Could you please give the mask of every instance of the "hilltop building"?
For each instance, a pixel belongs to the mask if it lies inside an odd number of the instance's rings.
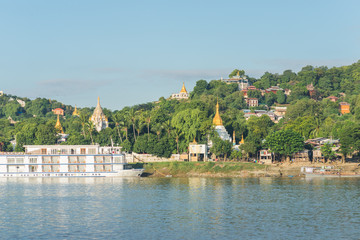
[[[240,76],[239,70],[237,74],[238,75],[231,77],[233,78],[227,79],[222,79],[221,77],[221,81],[222,81],[228,84],[234,83],[238,84],[239,89],[240,91],[247,88],[249,85],[248,81],[246,77],[247,76]]]
[[[96,131],[100,132],[102,130],[107,128],[108,126],[108,119],[104,114],[100,105],[100,99],[98,96],[98,102],[96,107],[91,117],[90,116],[90,121],[93,123],[96,130]]]
[[[350,113],[350,104],[346,102],[341,102],[339,103],[340,107],[340,112],[341,114],[345,114]]]
[[[243,94],[244,98],[247,98],[248,96],[248,94],[247,94],[249,90],[254,90],[252,91],[259,90],[254,86],[250,86],[246,87],[246,88],[241,90],[241,91]]]
[[[309,93],[310,97],[313,97],[315,94],[315,89],[313,85],[313,83],[310,84],[306,86],[306,87]]]
[[[283,89],[277,86],[272,86],[269,88],[265,89],[265,93],[270,93],[271,92],[275,94],[278,92],[276,91],[283,91]]]
[[[171,98],[179,100],[183,99],[187,99],[189,98],[189,94],[186,89],[184,84],[184,82],[181,90],[180,93],[174,94],[171,95]]]
[[[257,107],[258,105],[258,99],[256,98],[246,98],[246,100],[248,107]]]
[[[336,102],[339,98],[335,96],[330,96],[326,98],[333,102]]]
[[[213,120],[213,125],[215,126],[215,130],[218,134],[221,139],[227,141],[231,142],[232,140],[229,134],[223,125],[223,123],[219,113],[219,105],[217,101],[216,108],[216,112],[215,116]]]

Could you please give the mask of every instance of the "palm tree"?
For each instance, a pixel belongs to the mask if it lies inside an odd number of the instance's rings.
[[[168,134],[169,139],[170,138],[170,134],[172,129],[173,129],[171,124],[171,120],[168,120],[163,123],[163,127]]]
[[[139,136],[142,129],[145,125],[145,119],[142,111],[138,111],[137,113],[138,113],[136,121],[136,124],[137,136]]]
[[[94,129],[94,126],[92,122],[91,121],[87,121],[85,124],[85,128],[88,130],[91,140],[93,146],[94,143],[92,133]]]
[[[131,108],[129,112],[128,111],[129,115],[129,120],[131,121],[133,129],[134,139],[136,142],[135,124],[137,120],[137,110],[136,112],[134,108]]]
[[[123,131],[125,131],[126,140],[128,140],[128,130],[131,124],[129,113],[129,112],[130,111],[126,110],[122,112],[122,120],[123,121],[119,122],[119,125]]]
[[[316,138],[319,134],[320,133],[321,121],[319,117],[315,117],[314,119],[315,125],[314,123],[315,127],[312,131],[311,133],[314,138]]]
[[[174,128],[173,134],[174,132],[175,136],[175,140],[177,145],[177,154],[179,154],[179,139],[183,134],[181,130],[177,128]]]
[[[89,119],[88,115],[85,114],[81,112],[80,115],[80,117],[79,117],[82,127],[82,133],[84,137],[85,139],[86,137],[85,127],[86,123],[90,120]]]
[[[148,140],[149,142],[150,136],[149,137],[150,132],[150,128],[151,116],[151,112],[149,111],[145,111],[143,114],[143,115],[145,122],[147,125]]]
[[[164,128],[162,124],[160,123],[156,123],[158,124],[153,125],[152,129],[154,130],[157,135],[158,141],[160,138],[160,136],[163,128]]]
[[[120,124],[122,121],[123,120],[120,114],[118,113],[120,112],[118,112],[114,114],[112,118],[115,124],[118,134],[118,135],[120,139],[121,143],[123,142],[120,130],[119,128]]]

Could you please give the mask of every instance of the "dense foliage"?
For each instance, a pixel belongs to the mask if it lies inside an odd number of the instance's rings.
[[[258,79],[246,76],[257,89],[264,89],[275,86],[291,90],[291,94],[286,96],[283,91],[262,94],[259,90],[248,91],[248,97],[258,97],[260,106],[249,110],[260,109],[269,109],[273,106],[287,106],[287,112],[285,118],[275,124],[268,116],[252,117],[246,121],[242,110],[248,108],[242,92],[238,90],[238,84],[227,84],[219,80],[213,80],[209,82],[201,79],[197,82],[188,100],[179,100],[160,98],[157,102],[138,105],[114,111],[104,109],[104,113],[109,119],[109,128],[97,133],[89,120],[93,109],[87,108],[80,109],[80,116],[71,116],[74,108],[53,100],[38,98],[34,100],[12,96],[6,94],[0,97],[0,141],[4,150],[9,151],[13,149],[8,142],[16,138],[17,142],[16,151],[21,151],[24,144],[53,144],[58,140],[54,127],[57,117],[51,110],[59,107],[65,110],[65,115],[60,119],[65,132],[70,135],[66,144],[86,144],[97,143],[102,145],[119,144],[127,151],[152,154],[169,157],[172,153],[182,153],[187,151],[189,142],[195,140],[200,143],[207,143],[210,137],[215,144],[212,150],[216,156],[239,159],[245,156],[250,157],[256,155],[256,151],[271,143],[271,139],[281,133],[292,133],[290,139],[295,138],[305,140],[309,138],[322,137],[340,138],[342,154],[349,154],[358,149],[360,138],[360,61],[349,66],[335,67],[334,68],[306,66],[298,74],[288,69],[281,74],[266,73]],[[244,136],[245,142],[241,147],[242,153],[238,154],[231,152],[231,148],[217,139],[213,133],[212,124],[217,98],[220,106],[220,113],[225,127],[230,134],[236,131],[236,143]],[[351,113],[343,115],[339,114],[339,104],[342,100],[351,104]],[[231,78],[239,72],[239,76],[245,76],[245,71],[236,69],[230,74]],[[315,90],[311,97],[307,88],[308,84],[313,84]],[[335,96],[339,98],[336,102],[329,101],[328,96]],[[290,155],[289,151],[279,150],[279,154]],[[10,123],[9,117],[18,123]],[[300,150],[300,146],[293,149]],[[22,106],[21,101],[26,105]]]

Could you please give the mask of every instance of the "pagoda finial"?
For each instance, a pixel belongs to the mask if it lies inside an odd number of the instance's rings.
[[[240,142],[238,143],[240,144],[244,144],[244,140],[243,135],[242,133],[242,138]]]
[[[215,116],[213,120],[213,125],[218,126],[219,126],[223,125],[222,120],[219,113],[219,108],[218,99],[217,101],[216,108],[216,112]]]
[[[63,129],[60,122],[59,115],[57,115],[57,121],[55,125],[55,128],[58,133],[62,133],[63,135],[63,132],[64,134]]]
[[[77,106],[75,104],[75,108],[72,114],[74,116],[79,116],[79,114],[77,110]]]
[[[183,85],[181,90],[180,93],[187,93],[187,90],[186,90],[184,82],[183,81]]]
[[[235,129],[233,132],[233,145],[236,145],[235,136]]]

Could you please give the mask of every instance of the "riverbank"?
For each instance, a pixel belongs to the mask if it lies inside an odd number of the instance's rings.
[[[314,167],[331,166],[342,169],[348,172],[353,172],[360,173],[360,170],[357,163],[348,163],[342,164],[338,163],[330,164],[324,164],[320,163],[316,164],[306,163],[280,163],[268,165],[254,163],[234,162],[159,162],[153,163],[140,163],[134,164],[134,167],[141,167],[145,169],[143,176],[148,177],[166,177],[170,176],[175,177],[271,177],[294,176],[301,176],[300,170],[302,166],[312,166]]]

